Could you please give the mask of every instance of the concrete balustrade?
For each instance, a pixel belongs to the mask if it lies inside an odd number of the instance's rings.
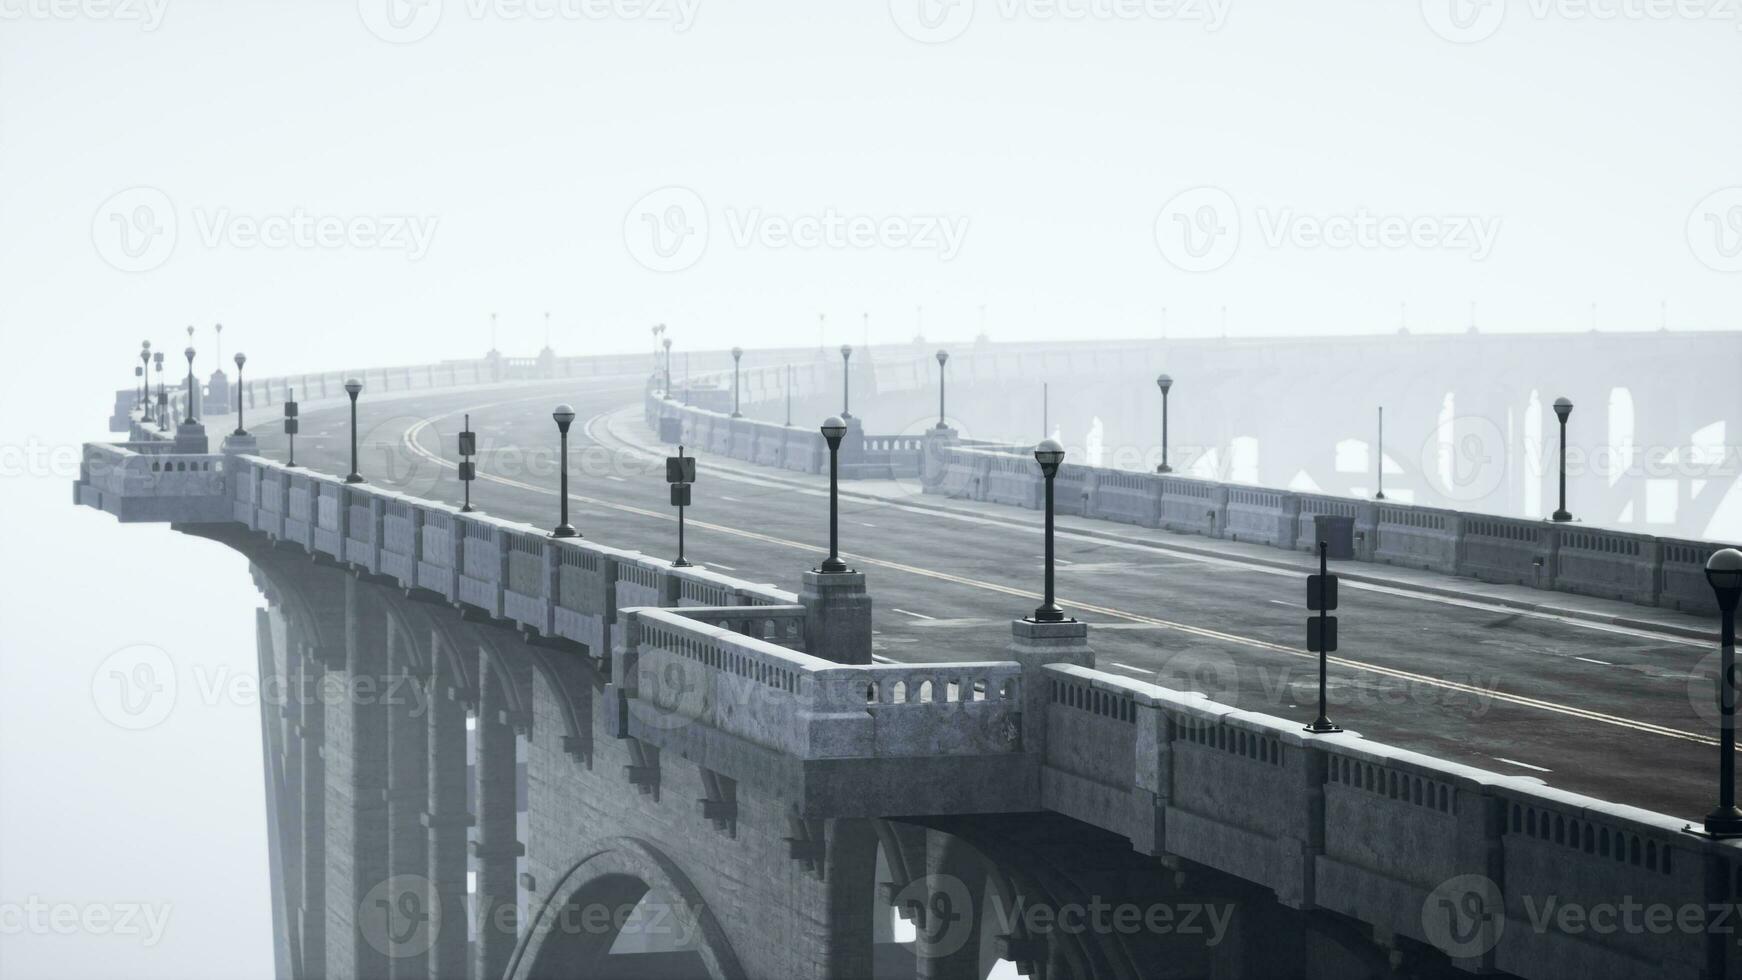
[[[1232,708],[1203,698],[1076,666],[1046,666],[1048,740],[1042,780],[1045,806],[1129,835],[1139,851],[1172,854],[1267,885],[1291,907],[1328,909],[1373,925],[1382,932],[1433,944],[1446,938],[1426,931],[1441,896],[1454,903],[1482,902],[1477,887],[1491,887],[1495,905],[1478,907],[1503,919],[1460,965],[1474,971],[1499,970],[1523,976],[1630,976],[1703,977],[1708,951],[1699,930],[1665,926],[1665,916],[1737,901],[1742,845],[1689,835],[1681,821],[1368,741],[1353,733],[1318,737],[1301,732],[1298,722]],[[1557,909],[1614,910],[1624,904],[1657,908],[1657,928],[1567,931],[1556,920]],[[1732,971],[1742,961],[1730,934],[1706,936],[1719,942]]]

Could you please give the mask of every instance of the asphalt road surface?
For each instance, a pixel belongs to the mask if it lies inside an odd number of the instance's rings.
[[[1540,778],[1552,786],[1694,819],[1715,800],[1714,645],[1670,634],[1584,622],[1496,605],[1343,581],[1340,648],[1330,665],[1330,717],[1366,737],[1508,775]],[[675,553],[675,511],[668,506],[660,448],[640,420],[641,377],[361,399],[361,470],[371,482],[457,503],[463,493],[452,466],[457,434],[468,412],[481,447],[472,503],[499,516],[549,527],[557,521],[557,432],[549,411],[565,400],[579,415],[570,436],[570,520],[592,541],[666,557]],[[1092,624],[1090,636],[1100,669],[1206,694],[1241,708],[1308,722],[1316,713],[1317,657],[1305,652],[1304,580],[1296,572],[1172,549],[1167,544],[1205,541],[1117,525],[1061,518],[1056,587],[1067,613]],[[1001,659],[1011,620],[1028,614],[1039,601],[1042,541],[1036,513],[988,504],[941,507],[915,487],[883,488],[888,499],[842,499],[842,553],[867,576],[874,599],[874,654],[911,662]],[[689,560],[738,577],[798,591],[800,573],[821,561],[827,545],[826,479],[761,469],[701,454],[686,542]],[[335,474],[349,470],[348,410],[342,405],[305,408],[297,462]],[[253,413],[263,455],[284,459],[285,438]],[[1071,534],[1071,525],[1095,527],[1110,537]]]

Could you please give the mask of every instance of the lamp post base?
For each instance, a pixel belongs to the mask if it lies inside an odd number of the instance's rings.
[[[1320,717],[1302,728],[1305,732],[1317,734],[1339,733],[1345,730],[1341,727],[1336,725],[1324,717]]]
[[[1556,510],[1550,519],[1554,522],[1569,522],[1573,519],[1571,514],[1564,510]]]
[[[844,561],[837,557],[832,556],[823,561],[814,571],[820,574],[838,574],[847,573],[851,571]]]
[[[1075,622],[1066,616],[1061,609],[1055,606],[1040,606],[1025,620],[1032,623],[1054,623]]]
[[[672,567],[682,568],[693,567],[693,563],[685,559],[677,559],[672,562]]]
[[[348,484],[358,484],[366,482],[358,473],[351,473],[345,477],[344,482]]]
[[[1171,467],[1165,463],[1157,466],[1156,473],[1163,474],[1171,473],[1173,471]]]
[[[570,538],[581,537],[576,528],[568,524],[562,524],[553,529],[551,536],[555,538]]]

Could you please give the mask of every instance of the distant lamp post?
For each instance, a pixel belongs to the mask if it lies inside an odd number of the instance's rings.
[[[1734,768],[1736,687],[1734,675],[1735,611],[1742,592],[1742,552],[1726,547],[1714,553],[1706,563],[1705,574],[1714,591],[1721,613],[1721,652],[1718,682],[1720,717],[1719,801],[1715,809],[1705,818],[1704,829],[1707,834],[1718,837],[1742,836],[1742,810],[1736,806]]]
[[[551,531],[553,537],[562,538],[579,537],[578,531],[569,523],[568,507],[569,503],[567,454],[569,428],[575,417],[575,413],[571,406],[565,403],[557,406],[551,415],[559,430],[560,440],[560,512],[559,525]]]
[[[140,373],[141,377],[141,391],[143,408],[142,413],[142,421],[147,422],[152,421],[152,413],[150,393],[150,340],[142,341],[142,348],[139,356],[141,363]]]
[[[672,381],[671,364],[671,352],[672,340],[668,337],[662,340],[664,356],[664,383],[663,388],[669,398]]]
[[[192,426],[196,423],[195,410],[195,405],[197,394],[197,385],[193,371],[193,363],[195,355],[195,349],[189,345],[184,352],[188,365],[187,392],[188,390],[186,425]]]
[[[830,481],[829,504],[829,555],[815,571],[821,573],[844,573],[850,570],[839,556],[838,539],[838,452],[841,441],[848,427],[841,417],[832,416],[821,425],[821,432],[827,443],[830,455],[829,471]]]
[[[739,378],[740,372],[739,366],[743,352],[741,347],[734,347],[731,351],[734,364],[733,383],[733,409],[731,417],[736,418],[741,417],[739,396],[740,384]]]
[[[1559,507],[1552,516],[1554,522],[1564,522],[1572,520],[1572,515],[1567,511],[1566,494],[1566,431],[1567,421],[1573,408],[1573,403],[1565,397],[1558,397],[1552,405],[1559,420],[1560,439],[1559,452]]]
[[[853,418],[849,409],[850,365],[850,358],[853,350],[851,346],[844,344],[840,349],[843,360],[843,410],[840,418],[847,419]]]
[[[1039,443],[1034,450],[1034,456],[1042,471],[1045,489],[1044,509],[1045,513],[1044,536],[1044,602],[1032,614],[1030,621],[1040,623],[1064,622],[1066,617],[1055,601],[1054,578],[1054,480],[1066,454],[1062,445],[1056,440],[1049,438]]]
[[[244,353],[239,352],[234,355],[234,362],[237,368],[237,393],[236,397],[238,424],[233,435],[238,436],[248,436],[244,424],[243,409],[244,411],[242,382],[243,372],[243,367],[247,358]]]
[[[152,353],[152,357],[158,381],[157,404],[156,420],[160,431],[167,431],[168,427],[169,413],[167,407],[167,394],[163,377],[164,353],[159,350]]]
[[[364,478],[359,474],[358,461],[357,415],[357,403],[358,397],[363,388],[362,382],[354,377],[345,381],[344,388],[348,395],[350,403],[350,435],[351,469],[344,481],[349,484],[364,483]]]
[[[945,370],[949,355],[946,351],[940,350],[935,354],[939,368],[939,419],[936,429],[943,430],[947,428],[945,417]]]
[[[1384,460],[1383,437],[1383,406],[1378,406],[1378,421],[1376,451],[1376,489],[1375,500],[1386,500],[1383,490],[1383,474]]]
[[[1162,450],[1161,461],[1157,468],[1157,473],[1168,473],[1172,471],[1168,461],[1169,452],[1168,439],[1168,396],[1174,380],[1166,373],[1158,375],[1156,382],[1161,395],[1161,422]]]

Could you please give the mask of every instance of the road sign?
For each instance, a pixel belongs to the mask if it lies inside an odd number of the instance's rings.
[[[1335,652],[1338,648],[1337,616],[1319,616],[1308,619],[1307,640],[1308,652],[1325,653]]]
[[[458,454],[462,456],[476,455],[476,437],[474,432],[467,430],[459,433],[458,444]]]
[[[687,483],[675,483],[670,486],[671,506],[686,507],[691,505],[691,485]]]
[[[1334,610],[1338,608],[1338,576],[1331,574],[1318,575],[1314,574],[1307,577],[1307,607],[1309,611]]]
[[[666,479],[669,484],[690,484],[696,481],[695,457],[680,456],[666,458]]]
[[[470,460],[464,460],[459,463],[459,479],[463,481],[473,481],[476,477],[475,463]]]

